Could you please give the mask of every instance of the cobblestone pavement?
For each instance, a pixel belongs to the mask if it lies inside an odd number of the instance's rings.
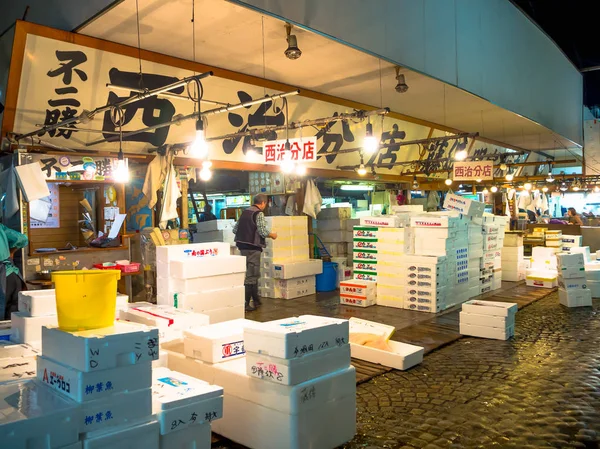
[[[412,448],[538,448],[545,447],[568,448],[598,448],[600,440],[600,301],[595,300],[594,308],[568,309],[558,304],[557,294],[553,294],[518,312],[516,320],[516,336],[509,341],[464,338],[425,357],[422,364],[408,372],[395,371],[379,376],[357,387],[357,436],[345,449]]]

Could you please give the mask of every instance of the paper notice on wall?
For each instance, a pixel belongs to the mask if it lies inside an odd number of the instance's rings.
[[[108,236],[109,239],[113,239],[117,237],[127,215],[125,214],[116,214],[116,216],[112,225],[109,233]]]

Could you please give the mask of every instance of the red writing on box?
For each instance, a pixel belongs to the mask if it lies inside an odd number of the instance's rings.
[[[299,162],[312,162],[316,161],[317,151],[317,138],[315,136],[298,139],[289,139],[289,147],[291,155],[291,160]],[[269,164],[278,164],[283,162],[286,149],[286,140],[279,140],[275,141],[268,141],[263,144],[263,153],[264,163]]]

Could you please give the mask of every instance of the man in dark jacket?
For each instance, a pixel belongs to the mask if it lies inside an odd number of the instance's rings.
[[[253,205],[245,210],[234,227],[233,231],[235,235],[235,242],[242,255],[246,257],[245,298],[245,311],[252,311],[256,309],[250,303],[250,299],[253,299],[254,305],[259,307],[261,303],[258,292],[258,280],[260,276],[260,258],[262,250],[266,245],[266,238],[277,239],[277,233],[273,232],[268,229],[265,217],[263,212],[267,205],[267,195],[259,194],[254,197]]]

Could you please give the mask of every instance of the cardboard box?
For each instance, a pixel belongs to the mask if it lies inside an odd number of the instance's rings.
[[[377,273],[373,272],[361,271],[354,271],[354,279],[359,280],[366,281],[377,282],[378,276],[377,278]]]
[[[346,281],[340,282],[340,294],[344,294],[366,298],[374,296],[376,294],[376,290],[377,284],[373,282],[355,280]]]
[[[59,394],[80,403],[103,399],[122,392],[151,388],[152,382],[152,369],[151,362],[147,362],[92,372],[83,372],[57,362],[45,356],[39,355],[37,359],[37,377],[38,381],[47,385],[53,389]]]
[[[409,302],[405,300],[404,305],[404,309],[422,312],[431,313],[437,313],[443,310],[445,308],[440,304],[429,304],[425,303]]]
[[[11,315],[11,324],[12,328],[11,335],[11,341],[15,343],[27,344],[37,349],[41,348],[42,332],[43,326],[57,326],[57,317],[52,315],[42,316],[28,316],[28,312],[13,312]]]
[[[274,240],[270,238],[266,239],[266,248],[271,248],[275,250],[280,248],[299,247],[304,247],[308,245],[308,234],[302,235],[295,235],[278,237],[278,238]]]
[[[277,279],[288,279],[309,276],[323,273],[322,272],[322,260],[318,259],[295,263],[279,264],[274,264],[273,271],[273,277]]]
[[[361,307],[367,307],[372,306],[376,304],[376,298],[371,299],[367,299],[363,297],[359,297],[350,295],[340,294],[340,304]]]
[[[152,419],[148,419],[128,425],[118,426],[85,434],[83,440],[83,449],[93,449],[120,448],[138,447],[146,449],[159,449],[159,425],[157,421]]]
[[[366,226],[355,226],[353,230],[353,238],[368,240],[377,240],[379,236],[380,232],[378,227]]]
[[[398,296],[382,295],[377,297],[377,305],[402,309],[406,307],[405,306],[404,297]]]
[[[259,325],[259,323],[254,321],[243,319],[236,319],[238,320],[229,321],[198,328],[184,332],[184,352],[185,356],[197,359],[209,363],[217,363],[236,358],[245,356],[244,333],[244,329]]]
[[[450,193],[448,193],[445,198],[443,206],[446,209],[456,211],[464,215],[471,217],[482,217],[485,209],[485,204],[480,202],[474,201],[458,195]]]
[[[22,291],[18,293],[18,311],[23,313],[27,316],[34,317],[56,315],[56,304],[55,289],[50,290],[42,290]]]
[[[421,363],[423,359],[424,347],[417,346],[395,341],[389,340],[388,344],[393,351],[387,351],[351,343],[351,351],[352,357],[362,360],[401,370],[406,370]]]
[[[223,417],[223,388],[186,375],[166,368],[158,368],[153,371],[152,398],[153,414],[157,417],[160,427],[160,435],[166,435],[173,432],[178,432],[189,427],[214,421]]]
[[[575,290],[565,290],[559,287],[558,291],[559,295],[559,303],[567,307],[581,307],[592,306],[592,294],[591,290],[587,289]]]
[[[358,260],[353,262],[353,270],[356,271],[364,271],[377,272],[378,270],[378,262],[376,261],[362,261]]]
[[[398,227],[401,225],[399,217],[392,215],[383,215],[385,216],[369,217],[371,216],[364,217],[360,217],[360,226],[385,227]]]
[[[44,356],[62,364],[84,372],[99,371],[118,367],[147,362],[158,359],[159,342],[158,329],[132,323],[116,322],[113,327],[74,332],[66,332],[54,327],[43,327],[42,332],[42,346]]]
[[[207,423],[187,427],[181,430],[178,427],[176,432],[173,432],[166,435],[160,435],[160,449],[187,449],[191,448],[196,449],[210,449],[212,441],[211,425],[208,421]]]
[[[0,427],[0,439],[2,447],[8,449],[24,449],[36,447],[45,447],[58,448],[76,443],[79,437],[82,413],[79,405],[59,395],[51,389],[32,380],[22,380],[0,384],[0,413],[3,418]]]
[[[276,287],[272,288],[274,298],[289,299],[294,299],[300,297],[316,294],[316,285],[304,285],[304,286],[284,288]]]
[[[246,353],[246,372],[248,376],[255,377],[267,381],[285,385],[296,385],[321,376],[340,370],[347,369],[350,365],[350,344],[344,344],[340,346],[308,354],[292,359],[287,359],[251,352]]]
[[[503,328],[490,327],[486,326],[481,326],[469,324],[465,324],[461,322],[459,326],[460,334],[470,336],[500,340],[506,340],[514,336],[514,326]]]
[[[244,330],[244,340],[247,351],[268,355],[275,357],[290,359],[321,351],[348,343],[349,324],[347,320],[343,320],[310,315],[304,315],[263,323],[259,323],[255,326]]]

